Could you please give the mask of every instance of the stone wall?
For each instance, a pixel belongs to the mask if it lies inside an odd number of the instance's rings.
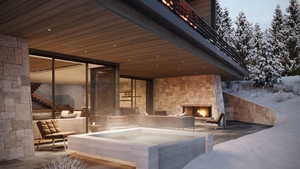
[[[227,120],[233,120],[251,123],[261,124],[268,125],[274,125],[276,121],[276,116],[275,112],[271,109],[254,103],[243,99],[239,97],[231,95],[227,93],[224,93],[224,97],[226,110],[228,117],[227,115]]]
[[[155,79],[154,84],[154,111],[166,111],[170,114],[177,114],[182,112],[182,105],[192,104],[203,105],[212,105],[212,115],[214,118],[218,118],[220,113],[224,113],[224,107],[222,90],[220,77],[216,75],[202,75],[200,76],[189,76],[170,78]]]
[[[0,161],[6,160],[17,159],[34,155],[33,141],[32,124],[31,107],[30,84],[29,73],[28,48],[27,44],[24,40],[2,35],[0,35]]]

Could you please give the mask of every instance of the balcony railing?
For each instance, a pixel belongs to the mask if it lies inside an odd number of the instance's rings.
[[[197,15],[193,8],[184,0],[159,0],[161,3],[182,19],[195,30],[199,33],[207,40],[214,45],[228,56],[232,58],[235,62],[244,67],[242,60],[237,54],[234,48],[227,43],[217,34],[215,30],[206,23],[201,17]]]

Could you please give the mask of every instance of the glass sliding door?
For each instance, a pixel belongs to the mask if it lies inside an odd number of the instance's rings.
[[[53,70],[52,68],[53,64],[53,60],[52,58],[48,58],[30,55],[30,72],[31,86],[32,106],[32,110],[33,120],[51,119],[55,116],[54,114],[53,101],[52,88],[53,90],[52,82]]]

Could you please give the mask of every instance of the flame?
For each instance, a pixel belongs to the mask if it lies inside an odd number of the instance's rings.
[[[198,113],[203,117],[208,117],[209,116],[209,112],[207,108],[200,108],[197,110],[197,114]]]

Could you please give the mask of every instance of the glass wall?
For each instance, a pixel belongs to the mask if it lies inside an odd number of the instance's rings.
[[[104,129],[107,121],[107,116],[119,115],[128,116],[130,124],[136,122],[135,118],[139,115],[144,115],[147,111],[147,81],[130,78],[119,78],[117,68],[100,65],[84,63],[44,57],[32,56],[30,57],[32,97],[33,117],[34,120],[56,119],[60,119],[82,117],[86,117],[85,124],[85,132],[90,131],[99,131]]]
[[[54,61],[50,58],[40,57],[34,56],[30,56],[30,72],[31,84],[32,106],[33,120],[47,119],[51,119],[54,115],[52,91],[52,61]]]
[[[91,94],[91,74],[93,69],[101,68],[105,66],[100,65],[77,62],[38,56],[30,56],[30,71],[32,95],[33,120],[39,120],[56,119],[64,123],[68,121],[68,123],[62,125],[61,127],[63,131],[75,131],[69,126],[73,126],[77,133],[87,132],[89,127],[89,114],[92,109]],[[71,124],[72,122],[71,118],[78,118],[73,121],[79,124]],[[64,120],[67,118],[71,120]]]
[[[80,117],[84,115],[84,111],[86,107],[86,64],[84,63],[55,59],[55,79],[54,77],[55,85],[55,105],[56,105],[55,109],[57,113],[57,118],[63,118],[71,116],[76,116]]]

